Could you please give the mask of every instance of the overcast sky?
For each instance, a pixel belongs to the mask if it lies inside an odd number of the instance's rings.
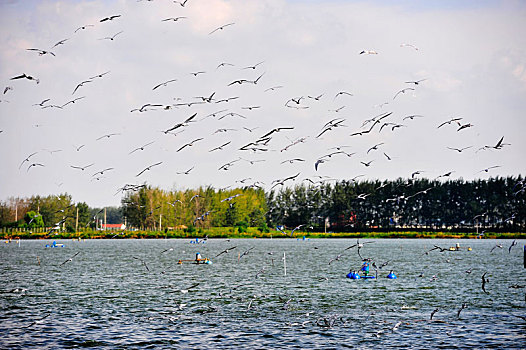
[[[525,174],[526,46],[526,3],[517,1],[411,1],[187,0],[184,7],[172,1],[0,1],[0,77],[2,93],[0,97],[0,198],[69,193],[75,202],[84,202],[93,207],[119,205],[123,194],[117,190],[127,184],[147,184],[171,191],[210,185],[216,188],[257,184],[269,189],[274,181],[301,173],[295,180],[284,183],[289,186],[320,176],[333,179],[396,179],[420,171],[419,177],[436,178],[451,171],[450,179],[468,179]],[[294,127],[271,134],[272,139],[256,151],[238,149],[279,127]],[[349,136],[372,126],[363,121],[392,111],[366,135]],[[317,137],[324,129],[324,125],[337,117],[338,126]],[[196,113],[196,117],[186,126],[163,133]],[[437,127],[452,118],[461,118],[462,131],[455,122]],[[147,103],[163,106],[134,112]],[[495,145],[504,136],[502,149],[481,148]],[[202,101],[214,93],[210,101],[189,106],[180,104]],[[339,147],[346,152],[324,158]],[[23,78],[11,80],[23,73],[40,81]],[[191,146],[179,150],[184,144],[202,138]],[[156,85],[174,79],[171,83],[153,90]],[[324,160],[315,171],[315,161]],[[121,15],[111,20],[100,21],[114,15]],[[53,52],[44,54],[29,48]],[[218,101],[236,96],[227,103]],[[301,98],[300,104],[288,100]],[[222,149],[210,151],[228,142]],[[219,168],[233,161],[231,167]]]

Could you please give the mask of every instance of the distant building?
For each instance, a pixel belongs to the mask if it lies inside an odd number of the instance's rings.
[[[126,229],[126,225],[124,224],[102,224],[101,227],[102,230],[124,230]]]

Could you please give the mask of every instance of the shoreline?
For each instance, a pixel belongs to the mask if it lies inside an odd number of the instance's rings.
[[[307,239],[353,238],[376,239],[389,238],[414,239],[526,239],[526,233],[520,232],[515,233],[507,232],[500,233],[494,232],[485,232],[483,237],[472,232],[417,231],[362,232],[327,232],[299,232],[290,237],[290,232],[286,235],[278,231],[266,232],[261,232],[254,228],[250,228],[245,232],[239,232],[233,227],[222,228],[201,229],[193,232],[186,232],[182,230],[168,231],[135,231],[129,230],[107,231],[63,232],[58,233],[36,232],[4,232],[0,234],[1,240],[26,239],[162,239],[187,239],[220,238],[226,239],[247,238],[272,239],[296,239],[300,240]]]

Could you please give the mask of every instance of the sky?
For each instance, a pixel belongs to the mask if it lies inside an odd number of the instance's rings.
[[[416,177],[465,180],[526,174],[525,150],[526,70],[526,3],[519,1],[427,1],[187,0],[184,5],[173,1],[11,1],[0,1],[0,151],[0,199],[69,193],[75,202],[85,202],[92,207],[120,206],[124,185],[146,184],[169,191],[209,186],[220,189],[254,185],[268,189],[318,181],[363,180],[387,180]],[[270,134],[270,139],[260,139],[276,128],[285,128]],[[282,185],[278,181],[300,174]],[[372,127],[369,133],[351,136]],[[439,127],[443,122],[462,118]],[[23,74],[35,79],[17,78]]]

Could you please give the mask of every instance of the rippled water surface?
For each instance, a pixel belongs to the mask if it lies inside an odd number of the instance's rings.
[[[176,348],[180,349],[211,348],[297,348],[304,349],[327,348],[493,348],[526,349],[526,321],[517,316],[526,316],[526,270],[523,265],[523,240],[507,252],[512,241],[474,240],[457,241],[467,250],[424,253],[435,245],[448,248],[458,242],[451,240],[369,240],[359,252],[365,258],[372,258],[378,266],[388,262],[378,273],[378,280],[351,280],[345,277],[350,269],[359,269],[362,261],[355,248],[349,249],[337,260],[329,262],[357,240],[209,240],[204,244],[192,244],[187,240],[113,240],[59,241],[65,248],[44,248],[51,241],[25,241],[2,244],[0,251],[1,284],[0,347],[14,349],[40,348],[45,349],[86,347],[116,349]],[[214,262],[210,265],[178,264],[178,259],[193,259],[197,251]],[[393,269],[399,278],[392,281],[384,277]],[[489,280],[486,284],[487,295],[481,288],[484,272]],[[463,302],[468,306],[457,316]],[[504,246],[490,252],[497,243]],[[222,250],[235,248],[216,257]],[[71,261],[66,260],[78,253]]]

